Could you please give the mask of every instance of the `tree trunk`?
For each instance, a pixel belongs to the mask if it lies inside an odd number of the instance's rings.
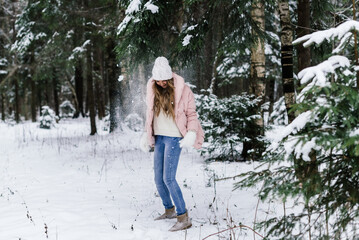
[[[212,44],[214,56],[213,54],[212,58],[213,60],[211,64],[211,75],[210,92],[213,93],[218,96],[221,95],[225,95],[220,93],[218,86],[217,77],[218,79],[218,73],[217,69],[221,62],[222,62],[223,58],[221,51],[218,51],[220,48],[224,38],[222,29],[224,28],[226,24],[225,17],[226,12],[228,9],[227,5],[224,1],[222,4],[218,6],[214,16],[213,17],[217,23],[218,24],[213,24],[214,27],[213,32],[213,42]]]
[[[34,74],[34,70],[35,64],[34,57],[34,53],[33,51],[31,52],[30,61],[31,61],[30,66],[30,79],[31,97],[31,118],[32,122],[36,122],[36,90],[36,85],[34,79],[33,80]]]
[[[258,35],[258,34],[254,28],[259,28],[259,31],[265,31],[265,26],[264,5],[262,1],[258,0],[254,0],[252,3],[252,8],[251,13],[252,19],[256,25],[252,27],[252,35],[256,42],[256,43],[251,49],[251,70],[250,75],[251,73],[250,93],[262,98],[261,105],[264,101],[265,93],[265,62],[264,41]],[[263,125],[263,117],[260,124]]]
[[[98,112],[98,116],[101,121],[105,116],[105,111],[104,90],[104,82],[102,78],[101,66],[102,58],[102,51],[101,47],[102,41],[100,41],[99,37],[97,37],[94,44],[96,47],[95,46],[94,59],[94,64],[93,64],[95,76],[95,90],[96,96],[97,102],[96,100]]]
[[[290,112],[290,110],[295,101],[294,87],[293,74],[293,47],[292,43],[293,39],[293,33],[290,16],[290,11],[288,1],[283,1],[279,3],[279,9],[281,28],[281,55],[282,71],[283,91],[285,99],[285,103],[288,115],[289,123],[290,123],[294,120],[295,116],[294,112]]]
[[[45,86],[38,85],[36,93],[37,95],[38,103],[39,109],[38,107],[39,112],[39,116],[43,115],[42,114],[41,112],[42,108],[42,97],[43,87]]]
[[[119,98],[120,110],[119,112],[120,114],[123,118],[130,113],[131,109],[130,104],[131,106],[131,100],[128,96],[131,91],[129,80],[129,71],[125,68],[127,67],[122,66],[120,72],[121,70],[121,74],[124,78],[123,80],[119,82]]]
[[[81,113],[82,117],[85,117],[84,109],[83,104],[84,103],[83,96],[83,81],[84,83],[83,77],[83,73],[81,60],[77,60],[75,66],[75,88],[76,96],[75,94],[76,99],[75,104],[76,111],[73,117],[74,118],[78,118]]]
[[[298,3],[298,18],[297,37],[299,38],[305,35],[310,34],[310,0],[299,0]],[[311,59],[310,48],[304,48],[302,44],[298,44],[297,46],[298,60],[298,72],[299,72],[305,68],[311,66]]]
[[[291,26],[288,3],[283,1],[282,7],[280,6],[281,21],[282,27],[282,57],[283,79],[283,90],[286,104],[287,112],[291,109],[291,105],[295,103],[293,74],[292,43],[293,39]],[[310,191],[303,193],[309,198],[319,185],[318,178],[318,174],[319,170],[316,155],[316,151],[312,150],[309,155],[311,160],[309,163],[300,158],[295,158],[294,161],[295,175],[302,184],[307,184],[311,186]],[[298,23],[297,32],[298,38],[310,33],[310,0],[299,0],[298,5]],[[302,44],[297,45],[298,59],[298,71],[311,66],[311,59],[310,48],[304,48]],[[289,124],[295,119],[295,113],[289,113],[288,116]],[[283,52],[283,46],[287,46],[288,52]],[[286,75],[284,74],[285,70],[286,69]]]
[[[16,123],[19,123],[20,121],[20,106],[19,91],[18,76],[17,72],[16,75],[14,77],[14,83],[15,99],[15,119]]]
[[[86,62],[87,66],[86,68],[87,88],[87,102],[89,110],[90,120],[91,130],[90,135],[95,135],[97,131],[96,127],[96,123],[95,116],[96,118],[95,107],[94,99],[93,82],[93,72],[92,64],[93,66],[92,57],[92,43],[88,43],[86,49]]]
[[[252,28],[252,36],[256,42],[251,49],[251,69],[250,73],[251,75],[249,92],[254,95],[258,98],[262,98],[258,105],[258,109],[264,103],[265,93],[265,61],[264,42],[258,34],[258,31],[265,31],[265,22],[264,5],[262,0],[253,0],[252,3],[251,15],[252,19],[255,24]],[[243,160],[247,160],[249,150],[252,149],[258,148],[258,147],[253,139],[252,141],[248,142],[247,141],[243,142],[243,149],[241,153]],[[258,135],[263,134],[263,112],[261,112],[261,118],[257,120],[256,124],[262,129],[260,132],[254,132],[253,135]]]
[[[75,108],[76,110],[73,116],[73,118],[77,118],[81,115],[83,117],[85,117],[84,103],[84,81],[83,63],[82,58],[77,58],[75,62],[75,74],[74,78],[75,82],[75,93],[76,93],[74,97],[76,98],[74,102],[75,102]],[[76,32],[75,30],[74,39],[74,47],[76,47],[83,44],[83,40],[84,36],[83,31],[84,26],[82,24],[78,24]],[[85,3],[81,1],[79,5],[81,6]]]
[[[103,92],[104,102],[105,106],[107,106],[109,102],[109,98],[108,93],[109,93],[108,88],[108,78],[106,70],[106,52],[105,41],[103,41],[102,46],[103,47],[101,53],[101,60],[100,69],[103,85]],[[106,111],[105,114],[106,116]]]
[[[58,85],[57,80],[57,76],[55,68],[53,68],[52,84],[53,84],[52,88],[53,88],[54,107],[56,116],[59,116],[60,115],[59,110],[59,102],[57,86]]]
[[[52,109],[54,109],[55,103],[54,105],[53,88],[53,79],[51,78],[52,79],[47,79],[45,83],[45,89],[44,93],[45,93],[44,99],[45,105],[49,106]]]
[[[257,33],[252,26],[252,34],[255,40],[256,40],[256,44],[251,48],[251,76],[250,93],[255,94],[256,97],[262,97],[262,102],[264,101],[265,87],[265,61],[264,42],[258,35]],[[252,4],[251,16],[253,20],[256,24],[260,31],[264,31],[265,29],[264,5],[262,1],[258,0],[258,1],[254,0]]]
[[[5,121],[5,102],[4,104],[5,100],[5,97],[3,93],[1,93],[1,117],[2,121]]]
[[[26,75],[24,75],[21,79],[24,81],[22,85],[22,89],[21,91],[22,95],[20,100],[21,110],[21,114],[24,118],[24,119],[26,122],[29,118],[29,98],[28,89],[26,86],[28,83],[28,71],[25,71]],[[26,80],[26,81],[23,80],[27,79]]]
[[[210,28],[207,34],[206,39],[204,45],[203,63],[201,71],[201,77],[202,75],[201,82],[201,86],[200,84],[201,89],[207,89],[210,87],[211,83],[213,61],[213,30],[214,29]]]
[[[119,83],[117,80],[117,74],[118,70],[116,62],[116,55],[114,50],[115,48],[115,43],[113,37],[112,37],[107,40],[106,48],[107,56],[107,67],[106,67],[108,79],[109,89],[110,115],[110,132],[114,132],[119,126],[119,122],[118,115],[119,111],[117,110],[119,105]]]
[[[15,119],[16,123],[19,123],[20,121],[20,108],[19,93],[18,74],[17,69],[13,77],[15,100],[15,104],[14,108],[15,112]],[[14,18],[11,24],[12,32],[12,37],[11,41],[14,42],[16,41],[16,33],[17,33],[15,25],[16,19],[15,17]],[[13,16],[17,16],[17,10],[15,6],[15,4],[13,4],[12,7],[13,12]],[[13,63],[15,64],[19,64],[18,63],[16,56],[16,54],[14,60],[13,58]]]
[[[266,101],[269,101],[269,110],[268,108],[269,116],[273,111],[273,110],[275,99],[276,94],[275,93],[275,78],[271,77],[267,79],[266,90]]]
[[[5,121],[5,97],[3,91],[2,93],[2,89],[0,89],[1,98],[0,102],[1,110],[1,117],[2,121]],[[6,21],[5,18],[5,13],[3,9],[1,7],[0,9],[0,19],[2,19],[0,22],[1,23],[0,28],[1,29],[5,32],[8,32],[8,30],[5,26]],[[0,38],[0,56],[5,56],[5,40],[1,35]],[[4,75],[1,75],[0,78],[0,82],[1,84],[4,78],[5,78]],[[3,6],[3,2],[1,0],[0,2],[0,6]]]
[[[202,78],[202,72],[203,74],[201,63],[201,57],[199,56],[197,56],[195,62],[199,64],[194,64],[194,69],[196,78],[196,86],[195,90],[198,90],[198,94],[201,89],[205,89],[204,86]]]
[[[37,117],[36,116],[36,86],[35,82],[32,78],[32,75],[30,81],[31,87],[31,118],[32,122],[36,122]]]
[[[212,72],[212,68],[214,61],[213,47],[214,37],[213,28],[209,28],[205,36],[205,38],[202,53],[201,51],[201,56],[198,57],[198,64],[196,64],[197,72],[199,74],[198,83],[198,88],[201,89],[209,89],[211,82]],[[193,14],[198,15],[200,16],[205,12],[210,11],[209,6],[209,4],[201,4],[198,8],[196,8],[197,12]],[[200,17],[196,16],[196,19]]]
[[[206,89],[205,86],[203,78],[204,73],[203,68],[203,53],[204,51],[202,49],[201,54],[196,55],[194,60],[195,64],[193,64],[193,68],[195,72],[195,80],[194,85],[195,83],[196,87],[194,90]],[[203,15],[203,12],[207,10],[204,8],[208,8],[208,4],[202,4],[198,2],[199,3],[194,3],[193,17],[195,21],[195,22],[199,22]],[[204,45],[206,45],[207,41],[204,41]]]

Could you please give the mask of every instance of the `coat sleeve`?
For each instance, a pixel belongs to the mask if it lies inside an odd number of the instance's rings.
[[[153,97],[154,99],[152,88],[153,83],[152,78],[148,81],[146,91],[146,113],[145,130],[147,134],[147,138],[149,145],[153,147],[155,142],[153,134],[153,128],[152,124],[153,118]]]
[[[196,109],[195,100],[193,92],[191,91],[189,87],[188,88],[188,100],[186,112],[187,122],[187,128],[188,132],[190,130],[198,132],[198,119]]]

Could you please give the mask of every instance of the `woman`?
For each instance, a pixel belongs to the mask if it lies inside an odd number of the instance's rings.
[[[154,167],[155,183],[166,212],[154,220],[159,220],[177,217],[177,223],[168,231],[176,231],[192,227],[181,191],[175,177],[182,147],[194,147],[199,149],[203,142],[204,134],[199,122],[195,108],[195,101],[193,93],[185,83],[183,78],[173,72],[166,57],[158,57],[155,62],[152,72],[152,78],[148,81],[147,88],[146,102],[147,106],[146,119],[146,134],[143,135],[141,142],[141,148],[148,151],[149,147],[154,148]]]

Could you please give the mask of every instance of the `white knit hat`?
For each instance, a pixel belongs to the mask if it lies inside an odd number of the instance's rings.
[[[155,61],[154,66],[152,70],[152,76],[154,80],[168,80],[172,78],[172,70],[167,59],[164,57],[157,57]]]

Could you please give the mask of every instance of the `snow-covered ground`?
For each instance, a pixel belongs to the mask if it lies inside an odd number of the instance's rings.
[[[177,174],[177,179],[183,191],[188,210],[194,226],[188,230],[174,233],[167,231],[177,220],[153,221],[163,210],[160,198],[157,193],[153,179],[152,153],[142,153],[137,146],[140,134],[127,129],[114,135],[101,132],[95,136],[89,136],[89,119],[63,120],[51,130],[39,129],[37,124],[28,122],[13,126],[0,122],[0,240],[39,240],[43,239],[64,240],[121,240],[202,239],[209,235],[239,224],[243,224],[252,227],[256,212],[258,200],[255,194],[256,190],[240,190],[232,191],[234,179],[213,182],[215,178],[229,177],[253,169],[252,163],[225,163],[219,162],[206,164],[203,158],[194,150],[183,150]],[[232,231],[232,239],[254,239],[253,232],[246,228],[242,228],[212,236],[206,239],[228,239]],[[274,203],[260,203],[257,213],[257,219],[262,219],[271,213],[282,214],[281,205]],[[255,239],[261,239],[257,235]]]

